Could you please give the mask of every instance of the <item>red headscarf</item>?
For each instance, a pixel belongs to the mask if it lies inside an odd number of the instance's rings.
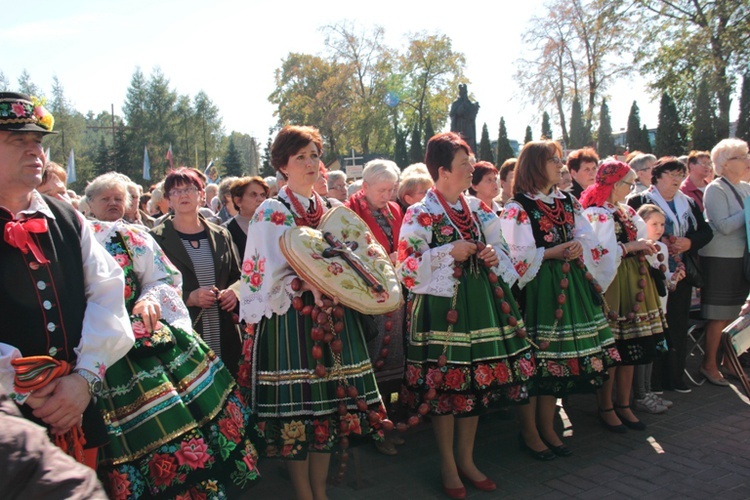
[[[591,185],[583,191],[579,200],[584,209],[592,206],[602,207],[611,194],[615,184],[624,178],[631,170],[627,164],[619,161],[614,160],[603,163],[598,169],[596,174],[595,183]]]

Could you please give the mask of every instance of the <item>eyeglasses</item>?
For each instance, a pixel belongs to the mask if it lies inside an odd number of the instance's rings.
[[[676,171],[671,171],[673,172],[669,172],[665,173],[672,178],[678,180],[683,179],[687,176],[684,172]]]
[[[265,199],[269,196],[264,192],[253,192],[249,191],[245,193],[245,197],[246,196],[253,199],[256,198],[260,198]]]
[[[186,188],[180,189],[173,189],[169,191],[169,196],[172,197],[178,197],[183,195],[184,194],[191,195],[197,192],[198,188],[194,186],[191,186]]]
[[[729,158],[728,161],[739,159],[737,160],[746,160],[750,159],[750,154],[745,154],[747,155],[742,155]]]
[[[563,162],[561,158],[555,156],[548,159],[547,162],[551,162],[557,164],[562,164]]]
[[[634,190],[636,186],[635,183],[625,182],[622,183],[629,186],[629,190],[632,191]]]

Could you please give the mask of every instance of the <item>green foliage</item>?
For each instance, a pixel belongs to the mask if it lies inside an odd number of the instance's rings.
[[[714,104],[709,94],[709,90],[707,81],[704,77],[700,83],[693,112],[694,117],[692,135],[693,149],[702,151],[711,150],[718,141],[715,125],[716,125],[716,116],[714,110]]]
[[[739,105],[740,110],[737,124],[736,137],[750,143],[750,74],[744,74],[743,79],[742,88]]]
[[[583,112],[579,98],[576,96],[573,101],[570,122],[570,141],[567,146],[571,149],[579,149],[587,146],[590,141],[590,132],[587,130],[583,115]]]
[[[432,122],[431,118],[428,116],[425,122],[423,140],[424,151],[426,151],[426,147],[429,140],[435,135],[435,131]]]
[[[9,81],[4,73],[0,70],[0,91],[10,91],[10,85]]]
[[[24,69],[18,79],[18,92],[31,96],[35,96],[40,98],[45,96],[40,88],[31,81],[31,77],[29,73]]]
[[[396,140],[394,150],[394,161],[402,170],[409,165],[409,157],[407,149],[407,140],[408,132],[405,130],[397,126],[395,129],[395,134]]]
[[[633,101],[628,118],[626,134],[626,141],[627,149],[632,152],[638,150],[644,152],[641,148],[641,138],[642,140],[639,109],[636,101]]]
[[[497,146],[497,158],[496,165],[502,165],[507,159],[515,157],[515,153],[509,142],[507,131],[504,119],[504,117],[501,117],[499,127]]]
[[[533,139],[531,126],[527,126],[526,129],[524,140],[524,144],[525,144],[532,141]]]
[[[494,164],[494,157],[488,131],[487,124],[485,123],[482,128],[481,138],[479,146],[479,152],[477,160],[482,161],[487,161]]]
[[[610,119],[609,109],[605,99],[603,99],[600,109],[599,126],[597,134],[597,152],[601,158],[613,155],[615,152],[615,145],[612,133],[611,118]]]
[[[684,153],[685,146],[684,133],[675,104],[668,93],[664,92],[661,97],[658,126],[656,130],[655,147],[655,153],[658,157],[670,155],[678,156]]]
[[[267,140],[263,155],[261,172],[260,175],[265,178],[266,177],[275,175],[275,170],[271,163],[271,152],[272,140],[271,135],[274,129],[269,129],[269,136]]]
[[[645,153],[653,153],[653,149],[651,141],[649,132],[647,127],[644,123],[641,130],[639,150]]]
[[[549,114],[545,111],[542,118],[541,133],[540,139],[553,140],[553,134],[550,123],[550,118]]]
[[[94,175],[98,176],[113,170],[112,159],[113,158],[112,151],[105,141],[104,137],[101,137],[96,153],[94,165]]]
[[[231,176],[240,177],[245,175],[246,171],[243,164],[241,156],[235,145],[233,138],[231,136],[228,141],[226,152],[222,160],[224,176]]]

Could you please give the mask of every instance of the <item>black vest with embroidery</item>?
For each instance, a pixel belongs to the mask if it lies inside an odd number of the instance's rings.
[[[533,200],[523,194],[515,196],[513,200],[520,204],[526,213],[531,224],[535,242],[538,247],[550,248],[572,240],[575,228],[574,219],[574,208],[570,193],[562,192],[565,198],[561,199],[555,198],[555,205],[550,205],[541,201]],[[547,210],[540,208],[539,204],[543,204]],[[550,215],[555,211],[555,216]]]
[[[637,240],[637,228],[631,219],[626,216],[620,208],[613,214],[615,225],[616,242],[624,244]]]

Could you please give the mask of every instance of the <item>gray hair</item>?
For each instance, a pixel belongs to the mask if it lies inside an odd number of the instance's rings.
[[[362,180],[370,185],[378,184],[378,183],[386,181],[393,183],[399,180],[399,170],[396,164],[391,161],[383,159],[376,159],[368,162],[365,166],[362,175]]]
[[[630,160],[629,166],[634,170],[638,171],[642,170],[648,162],[656,162],[657,160],[656,156],[652,154],[639,154]]]
[[[229,196],[231,197],[230,192],[231,187],[234,182],[240,178],[233,176],[229,176],[222,179],[218,186],[218,197],[222,205],[224,205],[226,197]]]
[[[84,195],[89,204],[90,204],[93,199],[103,191],[114,188],[120,189],[124,194],[126,203],[126,207],[129,207],[131,202],[131,196],[127,186],[132,182],[126,175],[116,172],[109,172],[99,176],[94,179],[86,186]]]
[[[731,157],[736,156],[741,152],[745,155],[748,154],[748,144],[741,139],[731,138],[729,139],[725,139],[716,144],[711,151],[711,158],[714,165],[714,169],[717,175],[721,176],[724,165],[728,162]]]
[[[632,184],[635,180],[637,177],[636,172],[631,168],[625,176],[620,180],[615,183],[615,187],[618,187],[624,184]]]
[[[354,194],[358,192],[362,187],[363,180],[361,179],[360,179],[350,184],[347,189],[347,198],[349,198]]]
[[[328,172],[328,176],[327,183],[328,188],[331,189],[332,187],[337,181],[342,180],[346,183],[347,176],[346,173],[340,170],[333,170]]]
[[[401,172],[402,179],[411,175],[425,175],[430,176],[429,171],[424,163],[415,163],[408,166]]]
[[[164,184],[161,180],[151,192],[151,198],[149,202],[152,207],[157,207],[157,205],[163,201],[165,197],[163,190]]]

